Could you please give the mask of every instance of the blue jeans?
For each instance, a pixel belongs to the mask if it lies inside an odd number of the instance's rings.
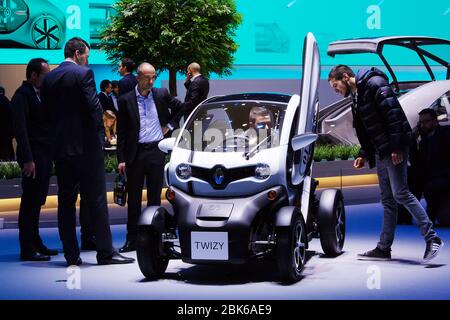
[[[417,199],[408,189],[407,180],[407,163],[408,153],[406,152],[402,163],[395,166],[390,157],[381,159],[377,153],[376,160],[377,173],[379,181],[379,185],[381,190],[381,200],[384,210],[383,228],[377,248],[386,251],[390,251],[394,238],[397,221],[397,203],[403,205],[416,220],[420,228],[422,236],[424,236],[425,241],[429,241],[438,236],[433,229],[433,225],[426,212]]]

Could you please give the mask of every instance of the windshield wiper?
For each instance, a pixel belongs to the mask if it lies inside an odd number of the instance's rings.
[[[271,133],[270,135],[269,135],[261,141],[254,147],[249,151],[243,154],[243,158],[244,156],[248,161],[250,158],[251,157],[257,153],[259,147],[269,139],[272,135]]]

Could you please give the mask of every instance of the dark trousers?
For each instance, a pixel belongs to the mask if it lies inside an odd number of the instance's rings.
[[[109,218],[107,204],[103,154],[99,154],[94,156],[75,156],[55,161],[56,172],[58,179],[58,225],[60,237],[63,244],[64,253],[66,260],[74,261],[80,255],[76,233],[76,203],[79,189],[85,198],[89,216],[91,228],[96,239],[97,253],[97,258],[105,258],[113,255],[112,238],[109,223]]]
[[[450,184],[447,177],[443,176],[444,177],[438,177],[425,181],[424,186],[424,196],[427,203],[427,213],[431,221],[435,223],[439,210],[445,203],[450,197]]]
[[[93,231],[91,226],[89,209],[85,196],[82,194],[80,194],[79,220],[80,224],[81,242],[90,241],[94,241],[94,236]]]
[[[147,206],[159,206],[161,203],[161,193],[163,184],[164,164],[165,154],[158,149],[157,145],[150,147],[139,146],[135,161],[126,169],[127,176],[128,206],[127,240],[135,240],[137,232],[137,227],[141,211],[142,194],[145,178],[147,186]]]
[[[49,182],[52,166],[52,162],[48,152],[43,149],[34,148],[33,155],[36,173],[35,178],[31,177],[22,176],[22,193],[19,214],[19,237],[21,252],[25,254],[30,254],[43,246],[42,240],[39,235],[39,220],[41,208],[45,203],[49,187]],[[23,165],[21,162],[21,167],[23,170]]]

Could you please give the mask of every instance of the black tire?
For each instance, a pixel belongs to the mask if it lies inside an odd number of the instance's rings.
[[[335,257],[342,253],[345,240],[345,231],[346,227],[345,214],[345,210],[342,193],[339,189],[325,189],[321,195],[317,215],[319,235],[322,248],[326,256]]]
[[[307,244],[306,229],[305,223],[302,215],[298,211],[295,212],[290,226],[286,227],[281,227],[277,229],[277,233],[276,256],[278,269],[282,282],[291,283],[298,282],[301,278],[301,273],[304,267],[306,256],[306,248]]]
[[[156,279],[162,276],[165,272],[167,268],[169,260],[166,255],[161,255],[162,247],[162,233],[155,231],[151,226],[140,227],[138,231],[136,242],[136,247],[137,259],[139,267],[144,276],[149,279]]]

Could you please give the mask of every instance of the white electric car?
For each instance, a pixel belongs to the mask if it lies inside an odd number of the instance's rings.
[[[305,39],[303,58],[303,76],[300,96],[268,93],[244,93],[210,98],[200,104],[189,117],[176,138],[169,138],[160,142],[159,148],[166,152],[171,151],[170,163],[166,165],[167,198],[173,207],[173,215],[162,207],[147,207],[141,215],[137,240],[137,255],[139,267],[145,277],[154,279],[163,276],[170,259],[179,259],[192,264],[214,264],[221,263],[240,264],[256,258],[275,258],[282,281],[294,282],[299,280],[304,264],[309,241],[313,238],[320,238],[324,254],[335,257],[342,252],[345,238],[345,211],[341,190],[327,189],[322,192],[320,199],[316,199],[315,192],[318,182],[311,178],[313,163],[313,149],[317,138],[318,88],[320,77],[320,61],[318,48],[314,37],[310,32]]]
[[[328,55],[332,56],[354,54],[374,54],[378,56],[380,63],[384,64],[392,80],[392,86],[395,92],[399,95],[398,99],[412,128],[416,126],[419,118],[418,113],[425,108],[432,108],[437,112],[440,125],[450,125],[450,40],[428,37],[392,36],[392,37],[370,38],[337,41],[329,44],[328,49]],[[332,143],[359,144],[353,129],[353,120],[351,110],[352,98],[346,98],[320,110],[318,123],[321,140]],[[416,68],[418,72],[425,69],[431,79],[423,81],[406,79],[410,81],[400,81],[407,76],[400,73],[406,69],[401,66],[393,67],[388,61],[388,55],[398,58],[412,56],[422,63],[423,67]]]

